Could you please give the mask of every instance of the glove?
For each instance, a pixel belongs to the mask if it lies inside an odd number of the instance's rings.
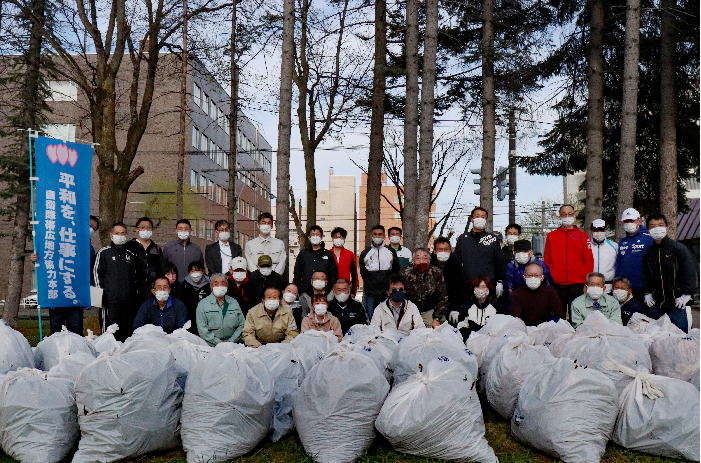
[[[652,296],[653,295],[649,293],[645,295],[644,300],[648,307],[652,307],[655,305],[655,301]]]
[[[449,321],[451,324],[455,324],[458,322],[459,316],[459,312],[457,311],[451,311],[449,315]]]
[[[495,291],[496,293],[497,298],[501,297],[503,293],[503,286],[502,282],[497,282]]]
[[[684,309],[691,298],[691,296],[689,295],[683,295],[681,296],[675,300],[676,306],[679,309]]]

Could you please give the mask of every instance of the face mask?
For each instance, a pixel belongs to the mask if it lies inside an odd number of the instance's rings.
[[[219,240],[225,242],[227,242],[230,238],[230,232],[222,231],[223,232],[219,232]]]
[[[295,301],[296,300],[296,296],[292,293],[283,293],[283,299],[289,304]]]
[[[624,302],[628,297],[628,291],[623,289],[614,289],[612,293],[615,299],[620,303]]]
[[[651,229],[650,228],[649,233],[654,240],[661,240],[666,236],[667,232],[667,228],[665,227],[655,227]]]
[[[538,288],[541,284],[541,279],[538,277],[528,277],[530,278],[525,278],[526,284],[529,289],[534,290]]]
[[[125,244],[126,240],[126,236],[120,235],[112,235],[111,239],[114,244],[118,246]]]
[[[189,273],[192,280],[196,283],[198,283],[201,279],[203,275],[202,273],[198,272]]]
[[[485,218],[473,218],[473,228],[482,230],[485,229],[487,221]]]
[[[379,246],[383,244],[384,242],[384,238],[377,237],[373,237],[372,240],[373,244],[377,246]]]
[[[327,308],[326,304],[320,303],[314,305],[314,310],[316,315],[320,316],[324,316],[327,312]]]
[[[345,240],[341,238],[337,238],[333,239],[333,245],[337,247],[343,247],[345,243]]]
[[[475,288],[474,291],[475,296],[480,300],[482,299],[486,299],[489,295],[489,291],[490,290],[486,289]]]
[[[164,302],[168,300],[169,296],[169,291],[155,291],[155,298],[160,302]]]
[[[560,219],[561,225],[566,226],[570,226],[574,224],[575,218],[573,217],[564,217]]]
[[[166,275],[166,277],[171,285],[175,283],[177,279],[176,275],[172,274],[168,274],[170,275]]]
[[[238,272],[233,272],[232,275],[234,280],[239,283],[244,281],[246,278],[246,272],[244,271],[240,271]]]
[[[276,310],[279,306],[280,301],[278,300],[266,300],[265,299],[264,304],[265,309],[271,311]]]
[[[188,239],[190,235],[190,232],[188,231],[178,231],[177,234],[179,240],[184,241]]]
[[[634,223],[629,223],[631,222],[627,223],[624,223],[623,228],[624,226],[624,230],[628,233],[631,234],[636,232],[638,228],[638,224],[633,222]]]
[[[152,235],[152,231],[148,230],[140,230],[139,233],[139,238],[143,240],[147,240],[151,238]]]
[[[349,294],[347,293],[339,293],[341,294],[336,294],[334,295],[337,301],[341,303],[345,303],[348,299],[349,298]]]
[[[261,234],[266,235],[266,236],[270,234],[272,228],[271,226],[266,224],[267,225],[260,225],[259,228]]]
[[[449,260],[450,256],[450,252],[440,252],[436,253],[437,260],[440,262],[446,262]]]
[[[227,287],[223,286],[217,286],[211,289],[214,296],[220,298],[224,296],[227,292]]]
[[[90,228],[89,235],[92,236],[95,232],[95,231],[91,226]]]
[[[325,288],[326,284],[327,283],[323,280],[313,280],[312,283],[313,288],[316,290],[322,290]]]
[[[606,232],[594,232],[593,234],[592,232],[592,236],[595,241],[600,243],[601,242],[605,241],[606,237]]]
[[[515,242],[519,240],[519,236],[517,235],[506,235],[506,241],[508,245],[513,245]]]
[[[605,289],[597,286],[588,286],[587,289],[587,293],[592,299],[597,300],[601,297]]]
[[[310,243],[313,245],[318,245],[321,243],[322,239],[320,236],[314,235],[309,238]]]
[[[261,275],[265,276],[266,277],[270,276],[272,273],[272,267],[261,267],[260,270]]]
[[[428,269],[430,265],[429,263],[418,263],[413,265],[415,269],[422,273],[428,270]]]
[[[529,253],[527,252],[518,252],[514,254],[514,257],[517,262],[518,263],[522,265],[526,263],[530,260]]]
[[[403,290],[399,290],[391,293],[390,296],[391,299],[396,302],[402,302],[404,299],[404,292]]]
[[[402,237],[394,235],[389,238],[390,243],[395,245],[400,243]]]

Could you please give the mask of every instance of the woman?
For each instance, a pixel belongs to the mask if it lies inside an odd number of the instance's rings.
[[[221,273],[216,273],[210,277],[211,294],[200,301],[197,307],[196,320],[199,335],[212,347],[222,342],[239,342],[243,332],[245,320],[238,303],[235,299],[227,295],[228,283],[227,277]]]
[[[314,294],[311,299],[313,309],[302,321],[302,327],[301,332],[303,333],[308,330],[314,330],[328,332],[333,332],[337,337],[340,343],[343,337],[340,321],[328,311],[328,303],[327,296],[323,294]]]
[[[298,298],[299,294],[298,287],[294,284],[290,284],[285,287],[282,296],[281,305],[288,307],[292,312],[294,316],[297,327],[301,327],[302,318],[301,314],[302,310],[301,304]]]
[[[163,274],[169,280],[171,290],[171,294],[177,294],[179,290],[178,271],[176,266],[167,262],[166,263],[163,268]]]
[[[501,312],[501,305],[496,301],[495,287],[489,277],[481,276],[474,279],[471,284],[468,294],[472,294],[471,300],[464,304],[460,312],[458,327],[465,341],[472,331],[476,331],[483,327],[491,317]]]
[[[204,274],[204,264],[201,260],[197,262],[191,262],[188,266],[188,275],[179,286],[177,293],[174,293],[177,298],[184,303],[187,309],[188,316],[192,323],[190,330],[193,334],[198,334],[196,322],[196,312],[199,302],[211,293],[210,278]]]
[[[281,303],[281,293],[279,287],[269,287],[264,290],[263,301],[249,310],[247,315],[243,332],[243,339],[246,346],[253,347],[259,347],[264,344],[273,343],[288,343],[299,334],[291,308]]]

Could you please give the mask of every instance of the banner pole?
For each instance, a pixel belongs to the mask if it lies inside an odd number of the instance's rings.
[[[34,194],[34,183],[37,179],[34,175],[32,149],[32,138],[36,138],[36,135],[33,136],[31,127],[28,131],[29,166],[30,186],[30,196],[31,200],[30,205],[30,214],[31,219],[30,222],[32,226],[32,241],[33,251],[36,255],[36,249],[35,228],[36,220],[34,202],[35,201]],[[43,328],[41,312],[41,308],[38,304],[38,298],[37,301],[37,305],[39,328],[39,337],[41,342],[43,339]],[[34,263],[34,268],[38,267],[38,264]],[[37,280],[33,279],[34,283]]]

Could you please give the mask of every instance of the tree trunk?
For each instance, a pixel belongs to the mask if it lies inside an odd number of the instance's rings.
[[[383,147],[385,102],[386,94],[386,64],[387,42],[386,31],[387,27],[386,20],[386,0],[375,0],[375,56],[373,82],[371,126],[368,161],[368,176],[367,185],[364,247],[370,246],[371,240],[371,227],[380,223],[381,183],[382,164],[384,157]],[[361,240],[360,236],[355,239]]]
[[[177,169],[176,192],[176,216],[178,220],[183,218],[183,195],[184,171],[186,152],[186,144],[188,137],[186,136],[187,122],[187,71],[188,67],[187,44],[187,0],[183,0],[183,29],[182,46],[181,69],[180,122],[180,137],[179,156]]]
[[[676,87],[675,83],[676,75],[675,69],[676,57],[676,42],[674,9],[676,8],[676,0],[662,0],[661,5],[660,69],[661,84],[660,91],[660,185],[660,210],[666,217],[668,221],[668,236],[672,239],[676,238],[677,218],[678,211],[677,198],[678,179],[676,133]]]
[[[482,0],[482,70],[483,92],[482,98],[483,120],[483,139],[480,186],[480,206],[489,211],[487,223],[487,229],[491,231],[493,222],[493,185],[494,177],[496,122],[495,105],[494,64],[494,31],[493,22],[494,0]]]
[[[425,30],[421,98],[419,161],[419,173],[417,193],[415,239],[412,250],[421,247],[426,247],[429,237],[428,232],[430,228],[430,212],[432,200],[433,135],[436,71],[437,39],[438,23],[438,0],[426,0],[426,21]]]
[[[586,152],[587,156],[585,220],[584,227],[588,228],[595,219],[601,218],[602,214],[603,192],[603,137],[604,119],[603,96],[603,67],[604,63],[603,50],[604,7],[603,0],[590,0],[591,16],[589,44],[587,55],[588,98],[587,143]]]
[[[238,93],[239,79],[236,50],[236,32],[237,14],[236,3],[232,7],[231,46],[230,52],[231,74],[231,101],[229,117],[229,142],[228,165],[229,187],[227,191],[227,206],[228,220],[230,224],[232,238],[238,243],[238,223],[237,219],[238,201],[236,190],[237,162],[238,146]]]
[[[419,227],[417,223],[418,177],[417,160],[418,143],[419,93],[418,75],[419,71],[418,43],[419,39],[419,21],[418,16],[419,0],[406,0],[406,7],[406,92],[403,153],[404,161],[404,206],[402,220],[404,245],[410,249],[414,249],[417,241],[417,231]]]
[[[625,234],[623,223],[619,219],[626,208],[633,207],[635,188],[635,165],[637,125],[637,104],[639,73],[640,23],[641,7],[640,0],[627,0],[623,78],[623,90],[621,110],[621,137],[619,161],[619,174],[616,223],[616,238],[621,239]]]

